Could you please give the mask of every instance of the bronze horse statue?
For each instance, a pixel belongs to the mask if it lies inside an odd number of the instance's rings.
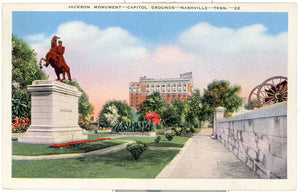
[[[51,41],[51,48],[47,54],[46,53],[46,58],[41,58],[39,64],[39,65],[42,70],[42,61],[46,61],[45,62],[44,66],[47,67],[49,66],[49,63],[54,69],[57,77],[57,81],[63,81],[67,78],[65,78],[65,74],[67,74],[69,80],[72,81],[69,67],[66,63],[63,56],[65,48],[65,47],[62,46],[62,41],[59,41],[59,45],[57,45],[57,40],[61,38],[60,37],[54,36]],[[63,76],[63,79],[60,79],[60,74],[64,75]]]

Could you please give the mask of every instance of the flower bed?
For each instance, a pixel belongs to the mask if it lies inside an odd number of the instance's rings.
[[[23,118],[23,119],[19,117],[15,117],[13,120],[12,125],[12,132],[15,133],[19,133],[26,132],[26,131],[30,125],[30,119],[28,118]]]
[[[100,138],[91,140],[86,140],[75,142],[70,142],[62,144],[55,144],[49,146],[53,148],[68,147],[73,146],[81,144],[90,142],[94,142],[104,140],[109,140],[112,138]]]

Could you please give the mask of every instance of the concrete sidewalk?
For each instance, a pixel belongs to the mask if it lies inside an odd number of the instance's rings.
[[[198,135],[194,136],[187,142],[185,146],[180,152],[173,160],[156,178],[190,178],[213,179],[221,179],[232,178],[241,179],[245,178],[250,179],[250,178],[257,179],[260,177],[253,172],[219,142],[210,138],[211,130],[209,129],[205,130],[204,128]]]

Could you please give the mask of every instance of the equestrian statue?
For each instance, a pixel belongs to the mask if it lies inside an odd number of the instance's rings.
[[[54,36],[51,41],[51,48],[47,54],[46,53],[46,58],[41,58],[39,64],[39,65],[42,70],[42,61],[46,61],[45,62],[44,66],[47,67],[49,66],[49,63],[54,69],[57,77],[57,81],[63,81],[67,78],[65,78],[65,74],[67,74],[69,80],[72,81],[71,78],[70,69],[65,60],[63,55],[65,51],[65,47],[63,46],[62,45],[62,41],[58,41],[59,46],[58,44],[57,46],[57,40],[61,38],[60,37]],[[63,76],[63,79],[60,79],[60,74],[64,75]]]

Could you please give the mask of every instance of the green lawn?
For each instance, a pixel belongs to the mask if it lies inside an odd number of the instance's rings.
[[[94,139],[99,138],[110,137],[113,139],[109,140],[101,141],[82,144],[76,147],[66,148],[67,147],[59,148],[50,148],[50,145],[38,145],[24,144],[20,144],[16,141],[13,141],[13,155],[33,156],[44,155],[64,154],[77,153],[83,153],[105,148],[121,144],[125,141],[135,141],[139,140],[144,142],[150,147],[173,147],[182,148],[189,137],[183,137],[175,136],[172,141],[168,141],[164,136],[161,136],[161,139],[159,143],[154,143],[155,138],[145,137],[123,137],[114,139],[114,135],[108,134],[94,134],[88,136],[88,139]]]
[[[16,141],[13,141],[13,155],[33,156],[44,155],[64,154],[77,153],[83,153],[96,150],[105,148],[121,144],[124,142],[113,140],[106,140],[104,141],[100,141],[82,144],[75,147],[65,148],[67,147],[57,148],[50,148],[50,145],[38,145],[24,144],[20,144]]]
[[[159,151],[161,150],[148,150],[143,153],[138,160],[134,160],[133,156],[126,150],[123,150],[115,153],[97,157],[89,157],[74,159],[47,160],[35,161],[13,161],[12,168],[12,173],[14,178],[139,178],[144,179],[155,178],[168,163],[175,157],[179,150]]]

